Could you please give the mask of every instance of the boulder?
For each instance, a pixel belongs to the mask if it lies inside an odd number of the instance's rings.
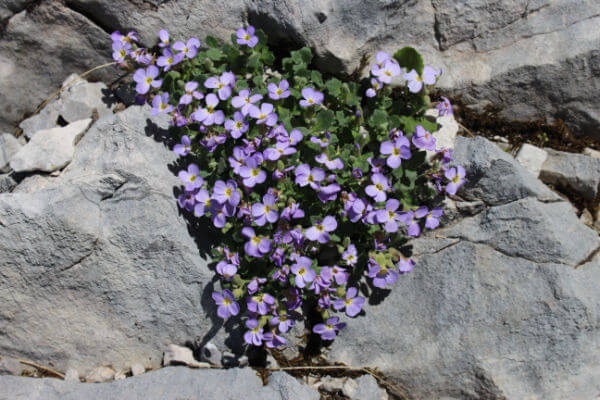
[[[169,400],[184,399],[195,400],[212,399],[235,400],[241,399],[254,400],[270,399],[277,400],[318,400],[320,397],[318,392],[298,382],[295,378],[282,372],[275,373],[270,376],[268,385],[264,386],[254,370],[248,368],[221,370],[193,370],[182,367],[171,367],[149,372],[140,376],[107,383],[90,384],[62,381],[50,378],[38,379],[8,376],[0,378],[0,385],[3,389],[0,393],[0,400],[77,400],[81,399],[92,400],[117,399],[140,400]]]
[[[595,200],[600,190],[600,159],[587,155],[549,150],[548,157],[541,167],[540,175],[540,179],[549,184],[555,185],[574,192],[578,195],[588,200]]]

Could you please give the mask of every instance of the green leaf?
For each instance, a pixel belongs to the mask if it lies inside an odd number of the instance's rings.
[[[344,127],[348,126],[351,120],[343,111],[337,111],[336,114],[336,119],[338,123],[339,126]]]
[[[265,65],[272,65],[275,59],[275,58],[274,54],[270,51],[266,49],[264,50],[263,50],[261,59]]]
[[[323,82],[321,73],[319,71],[313,70],[311,73],[311,79],[318,87],[322,87],[324,84]]]
[[[298,51],[299,54],[302,60],[307,64],[309,64],[312,60],[313,56],[311,51],[310,48],[306,47],[304,47],[299,50]]]
[[[373,113],[369,120],[369,125],[372,127],[379,129],[386,129],[388,125],[388,115],[386,111],[378,109],[376,109]]]
[[[334,119],[334,115],[333,111],[329,110],[322,110],[318,114],[317,113],[315,126],[316,130],[327,130],[331,125]]]
[[[412,47],[403,47],[394,54],[394,57],[401,67],[406,68],[408,72],[414,69],[420,76],[423,72],[424,64],[422,56]]]
[[[260,61],[261,53],[255,53],[248,57],[247,66],[251,69],[258,69],[260,65]]]
[[[328,80],[325,84],[326,87],[329,92],[330,95],[336,97],[341,93],[341,89],[342,83],[341,81],[335,78],[333,78]]]
[[[208,47],[215,48],[219,46],[219,42],[215,37],[208,35],[207,37],[206,35],[205,41]]]
[[[207,54],[208,58],[214,61],[218,61],[222,59],[224,56],[222,52],[219,49],[215,48],[211,48],[207,50]]]

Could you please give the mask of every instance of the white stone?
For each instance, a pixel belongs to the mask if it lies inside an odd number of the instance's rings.
[[[27,172],[36,171],[51,172],[62,168],[69,164],[72,159],[75,149],[75,145],[88,128],[92,121],[89,117],[88,119],[80,120],[63,127],[49,129],[40,131],[24,146],[13,157],[10,162],[11,168],[17,172]]]
[[[516,159],[518,162],[535,176],[537,177],[539,174],[543,164],[546,160],[548,156],[547,151],[538,147],[528,144],[523,144],[516,157]]]
[[[192,350],[189,348],[173,344],[171,344],[164,353],[163,360],[163,365],[166,366],[171,365],[184,364],[191,367],[198,368],[210,368],[210,364],[202,362],[199,362],[194,358]]]
[[[113,380],[115,377],[115,371],[110,367],[106,366],[102,366],[94,369],[85,377],[86,382],[95,383],[107,382]]]
[[[138,363],[136,363],[131,366],[131,372],[133,376],[137,376],[143,374],[146,370],[144,366]]]
[[[600,151],[590,148],[585,147],[582,153],[585,155],[590,156],[596,158],[600,158]]]
[[[22,146],[19,142],[17,138],[10,134],[6,133],[0,135],[0,171],[4,169],[8,164],[13,156],[20,150]]]
[[[71,368],[70,368],[66,370],[64,379],[65,381],[80,382],[79,378],[79,374],[75,369]]]
[[[114,378],[115,381],[120,380],[126,379],[126,371],[124,370],[118,370],[115,375]]]
[[[441,116],[439,116],[439,111],[436,109],[430,109],[426,111],[425,115],[434,118],[439,127],[438,130],[432,133],[436,140],[436,150],[445,149],[453,149],[455,144],[457,133],[459,129],[458,123],[452,114]],[[430,160],[437,154],[433,151],[427,151],[427,159]]]

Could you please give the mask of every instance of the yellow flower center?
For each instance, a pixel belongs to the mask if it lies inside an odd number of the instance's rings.
[[[354,299],[350,298],[345,300],[345,305],[347,305],[347,306],[352,304],[353,300]]]
[[[147,77],[145,80],[145,82],[149,85],[152,83],[153,79],[151,77]]]
[[[259,244],[260,242],[260,238],[255,236],[255,238],[254,236],[251,240],[253,244]]]
[[[377,183],[376,185],[375,183],[375,187],[380,191],[384,190],[383,189],[383,186],[381,184]]]
[[[398,148],[394,148],[393,151],[393,155],[396,156],[400,155],[400,152]]]
[[[210,207],[211,203],[210,197],[209,199],[206,199],[205,204],[205,206]]]
[[[327,330],[333,330],[334,328],[334,326],[330,324],[327,324],[326,327]]]
[[[419,76],[418,75],[415,79],[417,80],[415,81],[422,82],[423,80],[423,78]]]
[[[299,269],[298,272],[299,275],[304,275],[306,272],[305,267],[304,269],[303,267]]]
[[[172,64],[174,61],[172,57],[170,57],[167,59],[167,63],[169,64]]]
[[[316,229],[322,232],[323,230],[324,232],[324,226],[320,224],[318,225],[316,225]]]
[[[391,72],[386,70],[385,72],[384,70],[385,75],[390,76],[391,76]]]
[[[266,114],[262,113],[259,115],[259,119],[265,119],[267,117]]]
[[[231,300],[228,298],[224,298],[223,301],[223,305],[227,306],[227,305],[231,304]]]
[[[214,107],[212,106],[208,106],[207,109],[206,109],[209,114],[212,114],[214,111]]]
[[[231,188],[227,188],[225,191],[226,196],[229,196],[227,197],[231,196],[232,192],[232,189]]]
[[[189,50],[186,46],[183,50],[184,51],[182,52],[187,54]]]
[[[222,83],[218,83],[217,86],[219,89],[223,87],[224,85]]]
[[[189,180],[190,182],[194,182],[196,179],[196,175],[190,175]]]
[[[237,130],[241,129],[243,125],[244,124],[240,121],[239,121],[234,124],[234,125]]]
[[[251,173],[253,177],[255,177],[259,174],[259,170],[257,169],[252,169]]]
[[[452,177],[452,182],[456,184],[458,184],[460,182],[460,178],[457,174],[453,179]]]
[[[308,98],[307,101],[308,103],[313,104],[314,102],[315,101],[311,98]]]
[[[260,328],[258,325],[257,327],[252,329],[253,334],[254,333],[258,333],[260,329]]]
[[[245,36],[244,34],[244,40],[246,40],[246,41],[250,40],[250,35],[246,34]]]
[[[280,95],[284,92],[280,89],[277,89],[276,92],[277,95]]]

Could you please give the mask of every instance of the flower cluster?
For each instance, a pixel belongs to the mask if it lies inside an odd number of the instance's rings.
[[[186,161],[186,167],[177,174],[183,186],[177,200],[180,208],[208,222],[223,233],[222,244],[214,249],[216,272],[221,278],[223,290],[212,294],[220,318],[245,314],[245,342],[258,346],[277,347],[287,344],[283,334],[290,330],[303,309],[317,308],[324,322],[315,324],[311,331],[331,341],[345,325],[333,312],[342,312],[351,319],[360,314],[369,290],[359,290],[361,280],[367,280],[372,291],[390,287],[400,275],[411,271],[416,263],[399,250],[409,237],[418,237],[423,230],[437,228],[442,212],[435,202],[444,192],[453,195],[465,181],[465,170],[459,166],[451,166],[451,151],[436,147],[435,125],[425,118],[428,85],[433,85],[442,72],[424,65],[414,49],[404,48],[393,56],[380,51],[371,69],[372,78],[360,84],[331,78],[325,81],[319,72],[309,68],[313,56],[308,48],[299,49],[277,63],[281,71],[274,72],[275,57],[265,44],[264,34],[250,26],[238,30],[232,37],[232,44],[222,44],[207,36],[205,48],[197,38],[172,43],[168,31],[160,30],[156,54],[138,46],[136,34],[112,34],[114,57],[122,66],[132,69],[136,94],[152,105],[151,114],[168,114],[180,142],[172,150]],[[395,76],[404,82],[405,94],[395,94],[390,85]],[[453,112],[450,102],[445,97],[438,107],[441,116]],[[438,153],[427,163],[426,151]]]

